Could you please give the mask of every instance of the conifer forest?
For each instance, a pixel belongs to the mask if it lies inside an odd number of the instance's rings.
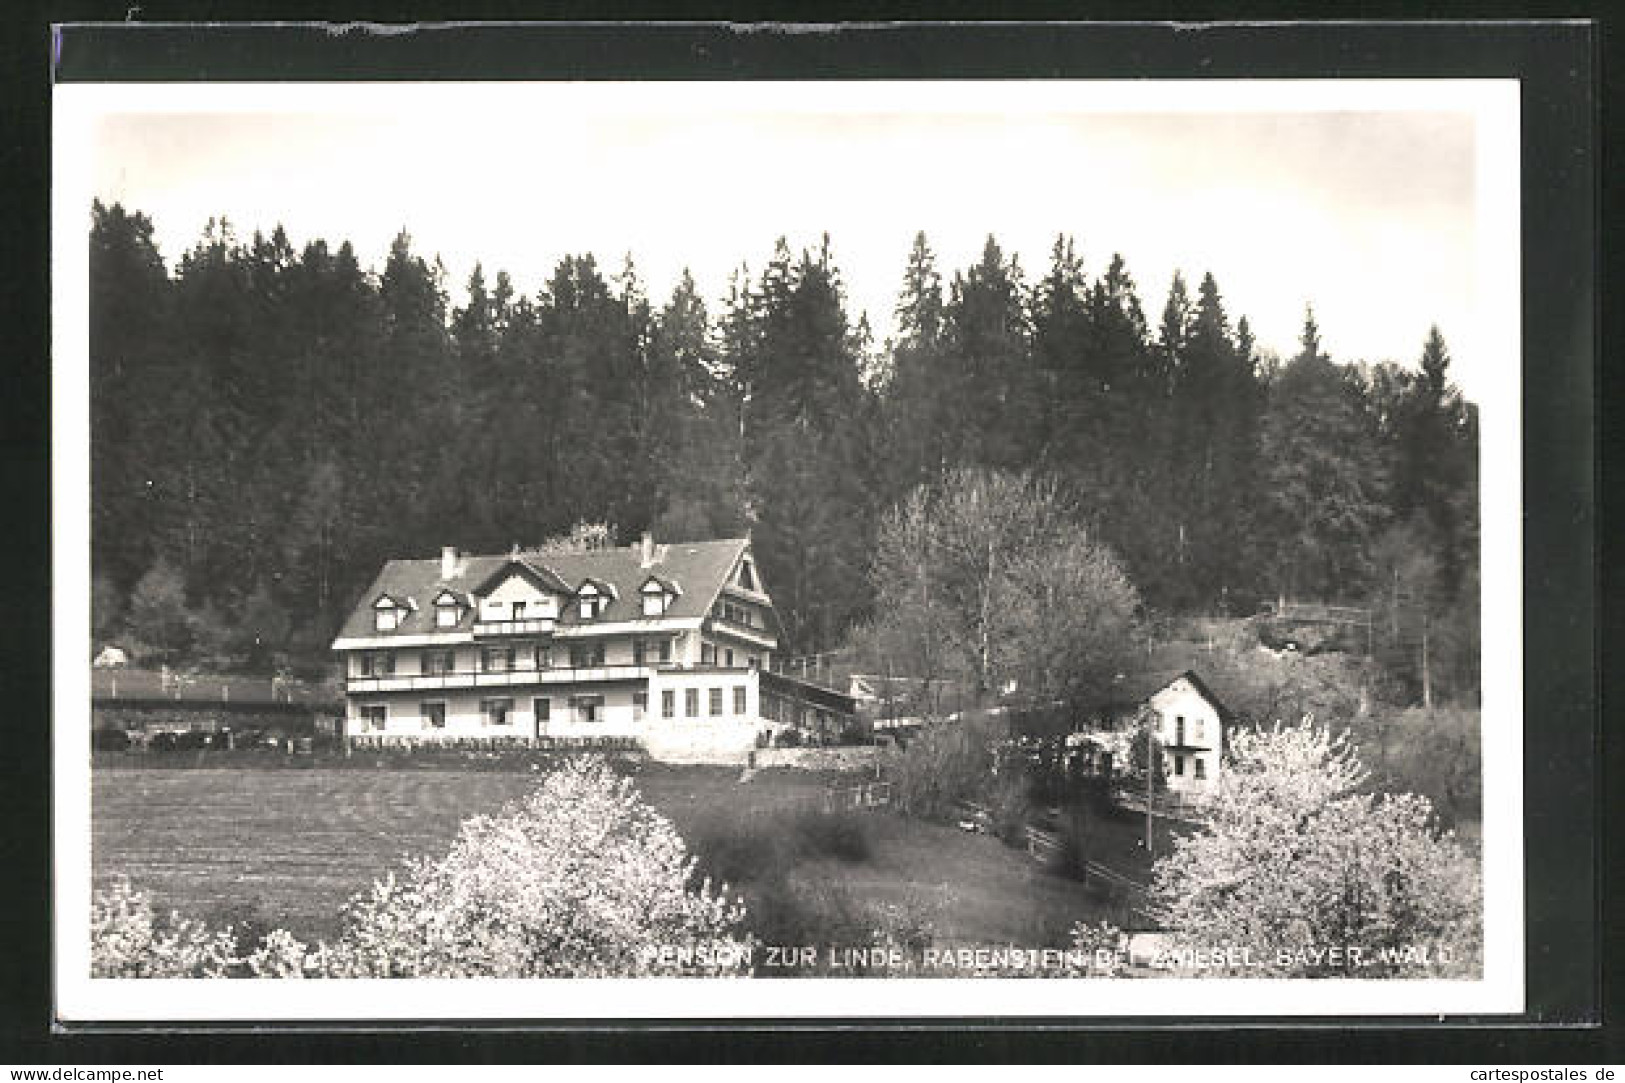
[[[1478,429],[1476,409],[1453,385],[1451,353],[1440,328],[1417,328],[1415,357],[1377,363],[1338,356],[1308,311],[1291,357],[1263,350],[1212,274],[1176,275],[1165,297],[1142,296],[1128,252],[1086,266],[1072,237],[1058,236],[1045,266],[1024,268],[991,237],[972,266],[942,267],[924,233],[899,258],[894,333],[882,342],[845,301],[836,237],[810,249],[745,252],[720,304],[686,274],[668,296],[651,296],[632,261],[570,254],[531,292],[494,267],[456,283],[402,231],[381,267],[366,266],[343,237],[293,246],[281,228],[245,236],[218,220],[185,253],[160,253],[151,220],[137,209],[95,203],[89,219],[93,621],[98,637],[134,640],[177,661],[226,652],[246,666],[322,666],[334,631],[386,559],[436,554],[443,545],[487,553],[534,545],[582,523],[612,523],[623,545],[648,529],[661,541],[750,535],[793,654],[839,648],[873,616],[875,535],[889,510],[957,468],[976,467],[1047,479],[1082,533],[1113,551],[1148,615],[1248,615],[1279,599],[1366,607],[1394,672],[1405,679],[1415,635],[1431,635],[1436,688],[1472,700],[1478,688]]]

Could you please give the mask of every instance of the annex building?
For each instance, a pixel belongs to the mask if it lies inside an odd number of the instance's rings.
[[[1134,721],[1142,710],[1150,710],[1157,742],[1161,745],[1164,775],[1169,791],[1198,797],[1215,789],[1222,773],[1226,729],[1234,717],[1207,682],[1192,669],[1147,671],[1118,675],[1090,710],[1097,727],[1075,734],[1070,742],[1084,756],[1087,769],[1111,775],[1129,762],[1128,742],[1134,737]]]
[[[611,739],[640,746],[658,757],[676,759],[745,753],[780,728],[826,733],[852,712],[850,698],[772,671],[779,647],[778,620],[746,538],[661,544],[646,534],[634,545],[564,552],[518,551],[492,556],[467,555],[446,547],[438,558],[389,560],[346,621],[332,647],[341,658],[345,682],[347,735],[418,742],[474,737],[535,740]]]

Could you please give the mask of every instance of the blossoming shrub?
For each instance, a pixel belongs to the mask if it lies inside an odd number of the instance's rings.
[[[381,881],[351,904],[347,931],[325,954],[324,967],[337,977],[590,977],[702,972],[691,962],[674,972],[658,949],[702,944],[743,948],[744,908],[706,880],[695,883],[695,864],[672,824],[642,802],[629,779],[615,777],[600,760],[577,760],[548,775],[535,792],[498,816],[479,816],[464,823],[450,852],[440,860],[419,860]]]
[[[1237,948],[1220,972],[1252,976],[1475,977],[1482,967],[1482,883],[1479,863],[1450,833],[1438,830],[1431,804],[1422,796],[1362,793],[1367,773],[1347,741],[1306,720],[1297,726],[1238,732],[1230,739],[1230,758],[1203,829],[1175,840],[1173,852],[1155,865],[1151,897],[1161,920],[1179,942],[1193,949]]]
[[[92,978],[206,978],[230,976],[237,963],[236,941],[229,930],[210,931],[204,924],[183,918],[172,911],[167,917],[156,914],[147,896],[133,888],[127,878],[119,878],[107,889],[93,895],[91,920]]]

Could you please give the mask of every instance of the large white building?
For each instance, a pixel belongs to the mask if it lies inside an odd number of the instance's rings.
[[[353,736],[421,741],[461,738],[616,739],[669,758],[745,752],[770,731],[784,726],[827,731],[834,716],[851,711],[850,699],[771,672],[779,645],[777,619],[747,538],[659,545],[647,534],[637,544],[575,552],[516,551],[498,556],[464,555],[448,547],[438,559],[394,559],[385,565],[332,644],[342,661],[346,684],[346,732]]]

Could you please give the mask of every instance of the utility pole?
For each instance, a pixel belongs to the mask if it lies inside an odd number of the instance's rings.
[[[1147,747],[1146,770],[1146,848],[1148,857],[1154,856],[1154,818],[1153,814],[1155,766],[1154,759],[1156,752],[1153,743],[1153,733],[1148,727],[1145,734]]]
[[[1423,701],[1425,709],[1431,710],[1432,706],[1431,686],[1429,656],[1429,639],[1428,616],[1424,610],[1423,617],[1421,648],[1421,658]]]

